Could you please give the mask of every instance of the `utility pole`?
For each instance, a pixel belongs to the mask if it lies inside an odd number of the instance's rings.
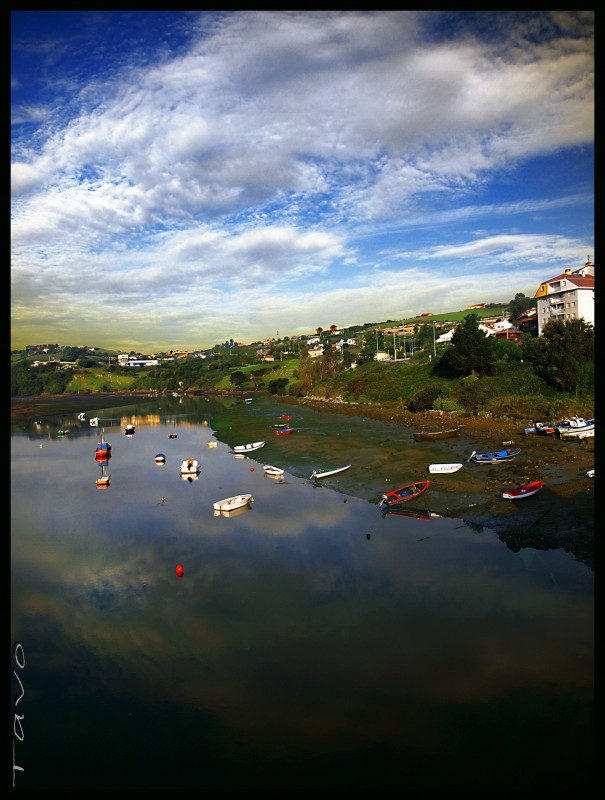
[[[436,358],[436,349],[435,330],[435,322],[433,319],[432,323],[433,327],[433,334],[434,352],[433,354]]]

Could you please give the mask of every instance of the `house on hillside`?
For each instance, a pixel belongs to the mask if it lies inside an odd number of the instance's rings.
[[[547,280],[542,283],[534,296],[537,302],[538,335],[542,335],[546,323],[552,319],[559,319],[565,321],[578,318],[582,318],[594,326],[595,322],[594,273],[594,266],[589,259],[582,268],[576,270],[565,269],[564,273]]]

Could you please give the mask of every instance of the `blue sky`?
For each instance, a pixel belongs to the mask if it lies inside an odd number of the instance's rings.
[[[172,348],[201,349],[232,338],[244,342],[310,333],[318,327],[343,326],[456,310],[478,302],[506,302],[520,292],[533,296],[540,282],[594,258],[594,11],[232,11],[12,11],[11,16],[11,348],[46,342],[156,352]]]

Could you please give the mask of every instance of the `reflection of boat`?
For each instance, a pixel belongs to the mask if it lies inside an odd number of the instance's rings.
[[[419,432],[412,435],[418,441],[429,441],[450,438],[456,435],[465,425],[460,425],[454,428],[446,430],[429,432]]]
[[[182,480],[186,481],[191,482],[199,480],[199,473],[181,473],[181,476]]]
[[[251,505],[254,501],[254,500],[251,494],[242,494],[234,496],[215,502],[213,505],[214,510],[220,513],[229,512]]]
[[[247,444],[234,446],[233,450],[236,453],[242,453],[256,450],[261,448],[265,446],[265,441],[259,441],[257,442],[249,443]]]
[[[155,457],[155,463],[158,464],[165,464],[166,456],[162,453],[158,453]]]
[[[322,472],[318,471],[315,471],[311,474],[310,479],[319,479],[331,476],[344,471],[350,468],[351,464],[339,467],[331,470],[327,470]]]
[[[512,448],[512,449],[488,452],[484,453],[478,453],[474,450],[468,460],[477,463],[495,463],[512,461],[520,452],[520,448]]]
[[[135,426],[132,424],[127,424],[124,433],[127,435],[131,435],[135,433]]]
[[[505,499],[514,500],[532,496],[544,487],[544,481],[540,480],[537,480],[519,487],[503,491],[502,496]]]
[[[207,447],[212,448],[216,448],[217,446],[217,442],[214,440],[212,440],[207,442]]]
[[[430,481],[426,480],[408,484],[382,495],[382,505],[386,504],[388,506],[410,501],[424,492],[430,487]]]
[[[89,425],[93,427],[98,427],[100,422],[100,418],[97,416],[93,417],[91,417],[89,421]]]
[[[249,503],[245,505],[231,510],[214,510],[214,516],[233,517],[250,512],[252,507]]]
[[[264,465],[264,473],[271,476],[281,477],[284,473],[283,469],[274,466],[268,465]]]
[[[98,443],[97,442],[95,457],[98,462],[107,461],[111,456],[112,445],[104,441],[103,436],[103,431],[101,431],[100,439]]]
[[[101,463],[101,477],[96,479],[96,486],[100,488],[109,487],[110,485],[110,475],[106,473],[106,466],[107,462],[105,461]]]
[[[168,434],[168,438],[177,438],[177,434],[173,433],[169,433],[171,434]]]
[[[180,469],[181,475],[197,475],[200,471],[200,467],[199,463],[196,459],[190,458],[182,461]]]
[[[450,474],[456,472],[463,467],[463,463],[436,463],[428,466],[429,473],[444,474]]]

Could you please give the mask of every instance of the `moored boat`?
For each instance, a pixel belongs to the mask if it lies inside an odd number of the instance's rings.
[[[104,441],[103,435],[103,431],[101,431],[100,439],[98,443],[97,442],[95,457],[98,462],[107,461],[111,457],[112,445],[109,443]]]
[[[156,464],[165,464],[166,457],[164,453],[160,453],[156,454],[155,459],[154,459]]]
[[[98,427],[100,422],[100,418],[97,416],[93,417],[91,417],[89,421],[89,425],[93,427]]]
[[[284,470],[280,468],[270,465],[264,465],[264,473],[271,476],[278,477],[282,477],[284,474]]]
[[[215,512],[228,512],[247,506],[251,506],[254,501],[252,494],[240,494],[215,502],[213,506]]]
[[[521,486],[503,491],[502,496],[505,499],[513,500],[526,498],[534,495],[544,487],[544,481],[540,480],[537,480]]]
[[[274,423],[269,426],[270,428],[279,429],[286,429],[290,427],[288,423]]]
[[[131,435],[135,433],[135,426],[132,424],[127,424],[125,428],[124,433],[127,435]]]
[[[191,458],[184,460],[181,463],[180,469],[181,475],[197,475],[200,471],[200,466],[198,460]]]
[[[351,463],[350,465],[343,466],[329,470],[323,471],[315,471],[311,473],[310,479],[320,479],[328,477],[342,472],[349,469],[351,467]]]
[[[417,441],[428,441],[451,438],[458,434],[465,425],[460,425],[452,429],[436,431],[420,432],[414,433],[413,436]]]
[[[390,506],[409,501],[422,494],[430,487],[430,480],[425,480],[407,484],[382,495],[381,505]]]
[[[295,430],[294,428],[286,427],[287,428],[276,430],[275,429],[275,433],[278,435],[285,435],[292,434]]]

